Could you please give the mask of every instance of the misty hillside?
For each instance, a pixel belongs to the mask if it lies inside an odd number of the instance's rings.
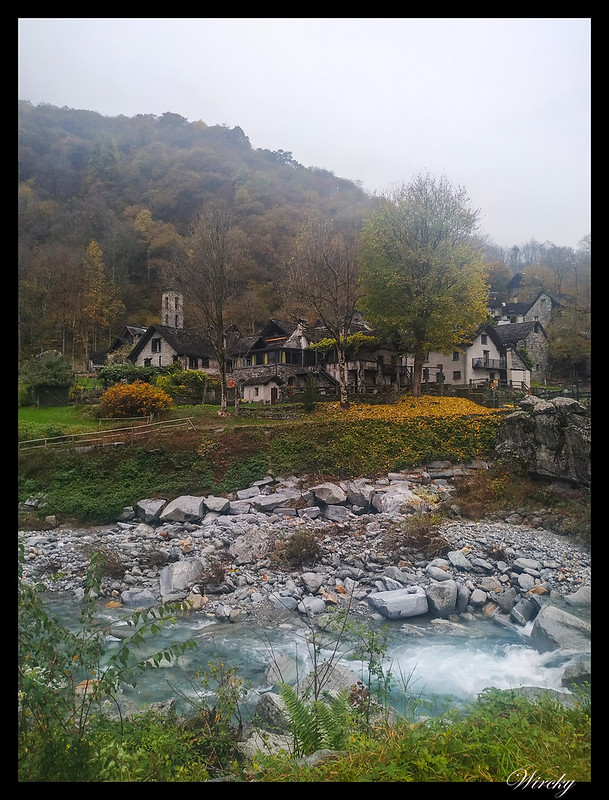
[[[54,347],[78,360],[85,348],[83,320],[93,302],[85,293],[93,291],[96,264],[102,267],[95,290],[104,304],[103,339],[94,345],[105,350],[125,324],[145,326],[159,319],[161,291],[174,274],[194,219],[210,199],[226,198],[236,208],[245,246],[240,266],[241,299],[232,311],[242,330],[253,329],[273,316],[288,314],[282,280],[303,221],[317,208],[328,215],[365,219],[380,200],[366,194],[357,184],[323,169],[301,166],[289,152],[253,149],[243,129],[188,121],[177,114],[105,117],[95,112],[20,102],[18,111],[19,257],[19,350],[22,357]],[[88,290],[83,289],[83,275],[88,271]],[[523,264],[509,264],[510,275]]]
[[[327,170],[302,167],[288,152],[253,149],[245,133],[239,127],[209,126],[200,121],[191,123],[175,113],[108,118],[94,112],[20,102],[18,115],[19,243],[19,279],[22,352],[39,350],[41,346],[63,346],[56,338],[75,335],[58,316],[73,303],[65,293],[74,285],[88,245],[93,240],[99,245],[108,277],[115,284],[124,312],[112,327],[119,328],[126,322],[145,325],[158,315],[162,285],[172,274],[174,261],[195,217],[210,198],[224,197],[233,201],[248,245],[243,261],[243,280],[252,324],[280,311],[282,267],[291,251],[300,225],[313,207],[331,214],[369,214],[373,201],[354,183],[336,177]]]

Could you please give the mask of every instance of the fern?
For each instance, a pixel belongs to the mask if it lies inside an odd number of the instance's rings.
[[[299,696],[294,688],[283,683],[280,687],[280,695],[284,701],[294,742],[294,750],[297,755],[308,755],[320,749],[339,749],[343,747],[349,734],[353,714],[348,701],[349,693],[347,689],[340,691],[337,696],[314,700],[309,705],[304,698]]]

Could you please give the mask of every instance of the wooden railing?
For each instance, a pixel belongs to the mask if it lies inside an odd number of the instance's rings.
[[[141,425],[102,430],[22,441],[18,443],[19,450],[44,449],[59,447],[74,449],[130,444],[156,433],[163,435],[181,429],[195,429],[191,418],[177,419],[146,423]]]

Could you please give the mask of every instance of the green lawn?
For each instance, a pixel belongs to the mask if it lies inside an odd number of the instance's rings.
[[[98,421],[84,416],[79,406],[64,406],[42,407],[32,406],[18,407],[18,424],[50,426],[69,429],[78,428],[86,431],[98,427]]]

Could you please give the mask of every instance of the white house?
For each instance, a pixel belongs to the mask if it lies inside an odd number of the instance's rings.
[[[434,352],[429,353],[423,367],[423,382],[438,382],[443,381],[445,385],[462,386],[485,382],[507,384],[518,388],[530,386],[531,372],[528,366],[517,352],[517,345],[529,336],[533,328],[533,324],[526,323],[527,330],[516,324],[503,326],[485,325],[480,328],[471,343],[449,354]],[[510,329],[508,337],[499,332],[503,328]],[[413,363],[410,358],[407,363]]]

